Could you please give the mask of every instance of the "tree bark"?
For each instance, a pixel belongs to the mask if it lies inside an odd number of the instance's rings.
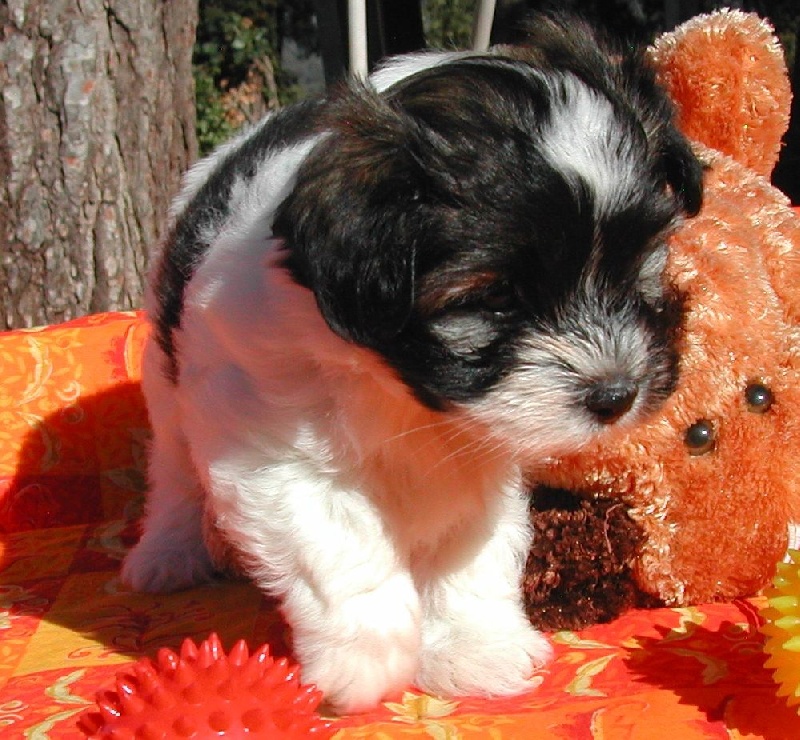
[[[194,100],[191,61],[197,18],[197,0],[7,0],[0,5],[0,92],[0,305],[5,328],[36,326],[99,311],[139,307],[148,258],[161,237],[169,202],[179,185],[181,173],[196,154]]]

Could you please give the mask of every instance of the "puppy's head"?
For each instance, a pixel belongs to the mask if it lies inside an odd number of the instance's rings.
[[[380,96],[367,88],[351,87],[332,103],[327,133],[300,170],[296,186],[279,211],[275,232],[285,240],[287,263],[298,281],[311,289],[328,324],[340,336],[378,352],[425,405],[459,411],[483,423],[526,455],[541,456],[576,447],[616,420],[635,418],[670,393],[677,375],[672,339],[679,310],[661,278],[666,259],[665,239],[681,212],[695,213],[700,205],[702,172],[687,143],[672,125],[671,108],[642,61],[603,53],[586,29],[568,29],[552,23],[534,51],[448,58],[397,83]]]

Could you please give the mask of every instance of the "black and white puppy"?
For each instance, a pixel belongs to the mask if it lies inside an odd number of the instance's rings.
[[[139,590],[184,588],[213,577],[215,564],[204,541],[204,522],[222,537],[254,582],[281,601],[305,680],[316,683],[338,711],[362,711],[411,682],[435,694],[511,694],[525,690],[551,651],[546,639],[529,625],[522,610],[519,583],[530,540],[523,472],[548,457],[573,451],[619,423],[636,421],[668,395],[675,382],[675,301],[662,283],[667,234],[682,214],[699,210],[702,170],[672,120],[671,108],[639,54],[612,55],[579,23],[539,20],[529,47],[486,53],[426,53],[392,60],[367,83],[278,112],[192,168],[173,210],[174,226],[154,272],[148,307],[154,333],[146,351],[143,381],[154,431],[144,535],[124,562],[123,579]]]

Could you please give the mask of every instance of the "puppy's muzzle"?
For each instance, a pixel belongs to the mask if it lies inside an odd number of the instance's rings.
[[[638,394],[638,387],[634,382],[618,379],[599,381],[590,389],[585,398],[585,406],[598,422],[605,424],[611,424],[615,422],[628,412],[632,407]]]

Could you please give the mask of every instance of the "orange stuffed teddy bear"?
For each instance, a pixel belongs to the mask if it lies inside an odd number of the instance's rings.
[[[791,95],[783,55],[769,25],[755,16],[732,10],[698,17],[656,40],[650,56],[676,105],[681,127],[697,144],[697,153],[707,166],[704,207],[698,217],[685,223],[673,237],[668,273],[685,300],[686,313],[680,337],[681,377],[676,392],[653,419],[616,437],[532,472],[532,519],[536,533],[524,587],[529,613],[534,623],[551,628],[571,628],[612,617],[632,605],[656,604],[679,605],[751,595],[767,583],[786,549],[794,521],[800,519],[800,219],[767,178],[775,164],[786,127]]]

